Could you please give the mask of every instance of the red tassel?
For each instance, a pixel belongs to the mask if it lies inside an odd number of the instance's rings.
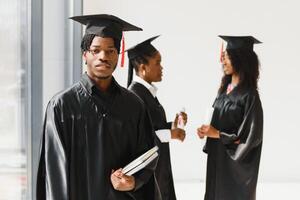
[[[124,67],[125,57],[125,42],[124,35],[122,32],[122,43],[121,58],[121,67]]]
[[[222,64],[223,56],[223,45],[224,45],[222,41],[221,48],[220,57],[220,61]]]

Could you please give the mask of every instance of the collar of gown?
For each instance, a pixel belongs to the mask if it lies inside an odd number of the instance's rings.
[[[150,92],[155,99],[158,89],[155,85],[151,84],[150,84],[138,76],[135,75],[133,78],[133,81],[141,84],[147,88]]]

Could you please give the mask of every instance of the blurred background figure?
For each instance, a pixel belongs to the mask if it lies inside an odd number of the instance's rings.
[[[159,36],[155,36],[127,50],[129,59],[128,84],[128,88],[140,97],[145,104],[150,116],[157,138],[157,142],[160,149],[160,156],[155,173],[163,200],[176,200],[171,164],[169,143],[173,138],[184,142],[185,136],[185,132],[182,125],[178,128],[178,124],[182,123],[185,125],[187,122],[187,115],[184,111],[177,114],[173,122],[167,122],[166,115],[163,107],[158,100],[156,95],[157,91],[157,87],[151,83],[156,82],[160,82],[162,78],[161,53],[150,43]],[[135,76],[133,76],[133,70],[135,70]],[[183,121],[179,123],[179,118]]]
[[[217,200],[221,199],[226,200],[256,200],[256,189],[263,137],[263,112],[257,86],[259,75],[259,63],[257,55],[253,50],[253,44],[261,43],[252,36],[219,36],[227,42],[226,52],[222,52],[221,60],[224,72],[218,94],[213,105],[214,111],[210,125],[203,125],[198,128],[198,134],[200,138],[207,137],[207,141],[203,151],[208,154],[207,159],[206,186],[205,200]]]

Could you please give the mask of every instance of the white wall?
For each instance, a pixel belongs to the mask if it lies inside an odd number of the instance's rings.
[[[159,34],[163,35],[152,43],[162,52],[164,71],[163,82],[159,83],[159,98],[167,113],[168,119],[172,120],[175,114],[184,105],[189,115],[189,123],[187,127],[187,140],[183,143],[171,142],[171,150],[173,166],[173,173],[176,180],[205,179],[206,155],[201,152],[201,142],[196,136],[196,129],[203,121],[205,108],[212,104],[222,75],[220,63],[218,63],[221,40],[217,36],[218,34],[239,35],[253,35],[264,43],[256,46],[255,50],[260,57],[261,67],[260,92],[264,110],[264,141],[260,171],[260,181],[300,181],[300,161],[299,157],[300,147],[299,143],[300,137],[299,124],[300,81],[299,77],[300,69],[299,63],[300,55],[300,31],[299,24],[300,14],[299,10],[300,4],[298,0],[274,1],[253,0],[249,1],[237,0],[218,1],[214,0],[196,0],[192,1],[156,0],[149,1],[133,0],[129,1],[115,0],[84,0],[84,14],[101,13],[113,14],[125,19],[134,24],[142,27],[145,31],[125,33],[127,48],[154,35]],[[127,75],[127,66],[125,69],[116,69],[115,76],[120,83],[125,87]]]

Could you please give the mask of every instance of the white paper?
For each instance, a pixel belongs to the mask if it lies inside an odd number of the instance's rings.
[[[204,120],[203,123],[205,125],[210,125],[211,123],[211,121],[213,116],[214,108],[212,107],[210,107],[206,109],[205,114]],[[201,139],[201,143],[202,147],[204,147],[206,143],[206,139],[208,138],[205,137]]]
[[[204,121],[204,125],[210,125],[211,123],[212,118],[214,110],[214,109],[215,108],[211,107],[206,109]]]

